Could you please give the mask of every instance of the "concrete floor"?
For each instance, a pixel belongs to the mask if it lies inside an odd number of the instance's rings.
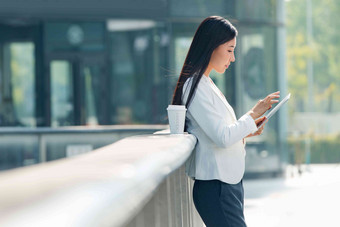
[[[303,174],[299,174],[296,167],[290,166],[287,171],[285,178],[260,179],[244,181],[245,195],[245,216],[248,227],[340,227],[340,164],[321,164],[319,165],[310,165],[309,167],[303,166]]]

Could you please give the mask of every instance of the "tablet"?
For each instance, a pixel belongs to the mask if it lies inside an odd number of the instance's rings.
[[[261,123],[258,127],[258,129],[265,123],[280,109],[282,105],[286,103],[290,98],[291,94],[290,93],[280,102],[268,113],[266,117],[267,119]]]

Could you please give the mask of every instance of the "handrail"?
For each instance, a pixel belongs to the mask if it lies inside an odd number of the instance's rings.
[[[109,132],[132,131],[150,131],[150,133],[156,130],[160,130],[166,128],[166,125],[101,125],[97,126],[64,126],[55,128],[47,127],[38,127],[34,128],[24,127],[0,127],[0,135],[2,134],[6,135],[11,134],[33,134],[64,133],[82,133],[97,132],[95,133],[102,132]]]
[[[17,226],[70,226],[74,227],[111,226],[121,226],[137,213],[150,198],[157,187],[169,174],[181,166],[190,155],[196,143],[196,138],[189,134],[178,135],[160,134],[129,137],[89,153],[68,159],[64,159],[28,167],[7,171],[0,174],[0,226],[12,227]]]

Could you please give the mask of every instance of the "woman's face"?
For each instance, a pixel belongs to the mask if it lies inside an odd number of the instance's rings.
[[[234,48],[235,50],[236,44],[236,36],[235,38],[217,47],[213,52],[209,63],[209,67],[213,69],[217,72],[220,73],[224,73],[227,68],[229,67],[230,63],[235,61]]]

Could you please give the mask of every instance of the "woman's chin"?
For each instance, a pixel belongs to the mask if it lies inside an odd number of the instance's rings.
[[[226,70],[226,68],[216,71],[221,74],[225,72]]]

